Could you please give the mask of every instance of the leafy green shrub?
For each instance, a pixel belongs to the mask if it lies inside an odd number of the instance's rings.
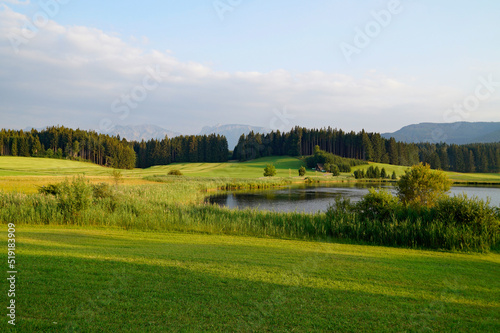
[[[381,189],[378,191],[370,187],[369,193],[365,195],[361,201],[356,204],[356,210],[362,218],[367,219],[376,219],[381,222],[388,220],[396,213],[401,209],[401,205],[398,199],[385,189]]]
[[[376,179],[381,178],[381,172],[377,165],[376,167],[371,166],[367,169],[365,177],[367,178]]]
[[[48,184],[50,185],[40,187],[38,190],[38,193],[42,194],[57,195],[60,191],[60,185],[58,184]]]
[[[441,171],[431,170],[429,165],[420,163],[421,164],[412,166],[411,169],[405,171],[405,173],[397,183],[396,187],[400,200],[406,205],[412,205],[415,207],[432,207],[441,199],[446,196],[446,192],[450,189],[452,182],[448,180],[447,175]]]
[[[341,172],[347,173],[351,172],[351,166],[349,164],[345,163],[341,163],[337,165],[339,166],[338,167],[340,171]]]
[[[121,171],[117,169],[114,169],[111,174],[112,177],[114,181],[116,186],[118,186],[123,180],[123,175]]]
[[[301,166],[298,171],[299,175],[300,177],[301,175],[301,177],[305,175],[306,171],[305,167],[303,166]]]
[[[76,214],[88,208],[92,205],[93,197],[93,190],[86,179],[83,177],[75,177],[70,184],[67,180],[60,184],[60,190],[57,195],[58,205],[61,210],[65,213],[70,214]]]
[[[95,184],[91,185],[92,187],[93,197],[99,199],[109,198],[113,197],[114,193],[111,187],[106,183],[98,183],[100,184]]]
[[[335,199],[335,204],[328,207],[326,213],[327,218],[331,220],[336,219],[344,219],[350,216],[352,221],[353,217],[352,214],[354,214],[356,206],[351,203],[350,199],[342,196],[336,196]]]
[[[481,230],[482,228],[499,227],[499,222],[497,212],[495,208],[490,206],[488,201],[481,200],[476,197],[468,198],[466,194],[462,194],[454,197],[447,197],[439,201],[435,207],[437,217],[448,224],[453,224],[466,225],[477,230]]]
[[[340,171],[338,166],[335,164],[334,164],[330,165],[330,167],[329,172],[332,173],[332,176],[338,176],[340,175]]]
[[[168,174],[169,175],[181,176],[183,175],[181,171],[177,169],[173,169],[169,171]]]
[[[276,169],[274,165],[272,164],[267,164],[264,170],[264,176],[267,177],[271,177],[276,175]]]
[[[365,178],[365,174],[364,170],[360,169],[355,171],[354,170],[354,175],[355,179],[361,179]]]
[[[459,239],[461,248],[469,249],[470,248],[479,249],[484,251],[492,247],[498,246],[500,242],[500,219],[497,208],[489,206],[489,201],[480,200],[476,197],[468,198],[466,194],[444,198],[438,202],[434,208],[435,214],[437,219],[443,222],[448,229],[454,232],[450,234],[450,238]]]

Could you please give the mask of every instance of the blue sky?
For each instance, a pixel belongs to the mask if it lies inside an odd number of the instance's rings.
[[[8,0],[0,2],[0,127],[15,128],[38,127],[56,124],[89,129],[104,130],[114,125],[153,124],[185,133],[197,133],[205,125],[237,123],[283,129],[296,125],[311,127],[333,126],[347,130],[392,131],[411,123],[465,121],[500,121],[500,1],[428,1],[424,0],[356,1],[243,0],[145,1],[108,1],[54,0],[30,1]],[[35,23],[34,18],[39,18],[37,32],[31,34],[22,27]]]

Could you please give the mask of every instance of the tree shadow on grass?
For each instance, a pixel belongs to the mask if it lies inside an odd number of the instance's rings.
[[[51,255],[24,255],[19,259],[23,262],[18,275],[17,314],[17,330],[28,332],[120,332],[235,331],[245,332],[256,331],[367,331],[499,331],[498,308],[454,302],[453,288],[443,290],[440,297],[432,301],[420,298],[385,295],[360,291],[306,286],[306,280],[299,267],[280,277],[276,283],[263,282],[243,276],[239,278],[227,277],[205,272],[199,272],[183,267],[163,266],[154,264],[132,263],[107,259],[92,259]]]

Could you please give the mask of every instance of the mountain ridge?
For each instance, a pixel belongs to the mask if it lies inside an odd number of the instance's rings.
[[[130,141],[137,141],[155,139],[162,140],[166,135],[170,138],[183,135],[192,135],[169,130],[156,125],[146,124],[141,125],[118,125],[106,133],[110,135],[117,136],[117,135]],[[229,149],[232,150],[238,142],[239,138],[242,134],[247,134],[252,131],[262,133],[267,133],[272,130],[263,127],[241,124],[218,124],[213,126],[204,126],[200,132],[196,135],[204,135],[217,134],[225,136],[228,142]]]
[[[418,143],[422,142],[437,143],[443,142],[449,144],[458,144],[481,143],[500,142],[500,122],[468,122],[438,123],[425,122],[423,123],[407,125],[397,131],[390,133],[381,133],[382,137],[388,139],[392,137],[398,141],[410,143]]]
[[[422,142],[456,144],[483,143],[500,142],[500,122],[465,122],[441,123],[423,122],[423,123],[407,125],[394,132],[381,133],[381,136],[387,139],[393,137],[398,141],[410,143],[418,143]],[[154,139],[163,139],[166,135],[170,138],[187,134],[174,131],[156,125],[146,124],[141,125],[117,125],[112,130],[105,133],[114,136],[119,136],[130,141],[138,141]],[[271,132],[268,128],[243,124],[217,124],[213,126],[204,126],[197,135],[202,135],[217,134],[225,136],[228,141],[229,150],[233,150],[242,134],[247,134],[252,131],[263,134]],[[28,126],[25,131],[32,130]]]
[[[147,141],[151,139],[163,139],[166,135],[170,138],[182,135],[181,133],[169,130],[156,125],[146,124],[141,125],[126,125],[124,126],[120,125],[114,126],[111,130],[105,133],[114,136],[118,135],[122,138],[124,138],[129,141],[140,141],[144,140]]]

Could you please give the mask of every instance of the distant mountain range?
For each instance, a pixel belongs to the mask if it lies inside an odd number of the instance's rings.
[[[214,133],[217,134],[224,135],[228,142],[228,146],[230,150],[233,150],[236,145],[237,145],[239,138],[242,134],[247,134],[252,131],[256,133],[262,133],[262,134],[270,132],[271,130],[263,127],[259,127],[247,125],[236,124],[232,124],[224,125],[219,124],[214,126],[206,126],[201,129],[200,135],[206,135]]]
[[[163,139],[166,135],[170,138],[175,137],[181,135],[181,133],[164,129],[164,128],[154,125],[135,125],[121,126],[117,125],[119,126],[114,126],[114,128],[106,133],[107,134],[115,136],[117,135],[130,141],[140,141],[144,140],[147,141],[151,139]]]
[[[500,142],[500,122],[458,122],[454,123],[424,123],[408,125],[393,133],[384,133],[380,135],[388,139],[393,137],[398,141],[419,143],[420,142],[427,142],[434,143],[445,142],[449,144],[458,144],[479,143]],[[137,141],[155,139],[163,139],[166,135],[170,138],[182,135],[184,134],[154,125],[129,125],[127,126],[115,126],[112,131],[105,133],[114,136],[118,135],[130,141]],[[233,150],[242,134],[247,134],[252,131],[256,133],[268,133],[272,130],[268,129],[269,128],[239,124],[228,124],[224,125],[218,124],[214,126],[204,126],[198,135],[220,134],[227,138],[229,150]],[[32,130],[30,126],[26,131]],[[45,128],[38,128],[39,131]]]
[[[395,132],[381,134],[384,138],[389,139],[392,137],[398,141],[419,143],[424,142],[436,143],[443,142],[450,144],[458,144],[500,142],[500,122],[457,122],[455,123],[423,123],[406,126]],[[105,133],[111,135],[117,135],[130,141],[137,141],[155,139],[163,139],[166,135],[170,138],[186,134],[173,131],[154,125],[129,125],[127,126],[115,126],[112,131]],[[223,135],[227,138],[229,150],[233,150],[242,134],[247,134],[252,131],[256,133],[270,133],[270,129],[263,127],[238,124],[232,124],[224,125],[218,124],[214,126],[204,126],[198,135],[218,134]],[[27,127],[24,131],[30,131],[32,127]],[[42,131],[46,127],[35,128]]]
[[[454,123],[423,123],[406,126],[395,132],[391,133],[383,133],[382,136],[388,139],[394,137],[398,141],[418,143],[419,142],[425,142],[436,143],[443,142],[451,144],[485,143],[496,142],[500,142],[500,122],[458,122]]]
[[[500,122],[457,122],[455,123],[425,123],[408,125],[393,133],[383,133],[382,136],[388,139],[392,136],[398,141],[419,143],[417,142],[427,142],[434,143],[445,142],[449,144],[485,143],[492,142],[500,142]],[[106,134],[117,135],[130,141],[137,141],[153,139],[163,139],[166,135],[170,138],[181,135],[181,133],[165,129],[155,125],[131,125],[127,126],[115,126],[114,129]],[[262,127],[239,124],[218,124],[214,126],[207,126],[203,127],[199,135],[208,135],[213,133],[223,135],[227,138],[230,151],[235,148],[239,138],[243,134],[247,134],[251,131],[258,133],[267,133],[272,130]]]
[[[163,139],[166,135],[170,138],[182,135],[182,133],[171,131],[155,125],[130,125],[126,126],[116,126],[110,131],[105,134],[116,136],[117,135],[130,141],[137,141],[155,139]],[[214,126],[207,126],[203,127],[199,135],[208,135],[213,133],[225,136],[228,141],[228,146],[231,151],[234,148],[238,142],[239,138],[242,134],[247,134],[251,131],[262,133],[267,133],[271,131],[263,127],[250,126],[250,125],[233,124],[223,125],[219,124]]]

